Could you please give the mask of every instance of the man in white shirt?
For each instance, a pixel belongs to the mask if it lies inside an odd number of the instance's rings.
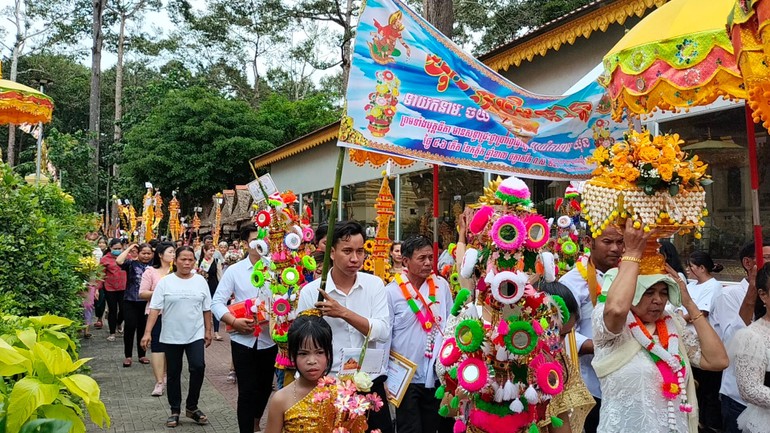
[[[580,317],[575,327],[577,345],[579,350],[581,374],[588,389],[596,401],[596,405],[587,416],[584,427],[586,433],[595,433],[599,423],[599,414],[601,406],[601,391],[598,378],[591,364],[594,355],[593,334],[591,319],[597,295],[600,292],[605,273],[612,268],[617,267],[624,250],[623,233],[614,226],[608,226],[597,238],[587,237],[586,242],[591,244],[591,253],[590,258],[579,261],[574,268],[561,278],[560,282],[570,289],[580,306]]]
[[[336,225],[332,238],[331,257],[333,264],[327,278],[325,291],[319,291],[321,279],[316,279],[302,288],[298,307],[299,312],[313,308],[319,308],[332,329],[334,354],[331,372],[336,375],[340,370],[342,363],[342,350],[348,348],[361,348],[368,332],[370,346],[385,349],[380,375],[374,378],[371,390],[387,401],[384,386],[387,375],[388,348],[390,344],[391,328],[389,309],[384,284],[380,278],[359,271],[365,258],[364,243],[365,239],[364,230],[360,224],[350,221],[342,221]],[[394,432],[388,408],[369,414],[369,429],[379,429],[384,433]],[[319,292],[323,300],[319,302]]]
[[[238,391],[237,414],[240,433],[252,433],[259,430],[259,423],[271,393],[277,347],[271,339],[268,324],[255,324],[253,319],[237,318],[228,311],[227,304],[233,294],[235,303],[254,298],[264,299],[270,295],[268,283],[258,289],[251,284],[251,276],[255,263],[263,259],[251,243],[257,239],[258,228],[251,222],[241,229],[241,239],[246,240],[249,246],[247,257],[228,267],[218,285],[212,301],[212,310],[216,318],[236,330],[231,335],[231,346],[232,358],[237,379]],[[255,336],[255,327],[259,328],[259,335]]]
[[[452,433],[453,421],[438,415],[440,400],[435,398],[437,379],[434,368],[443,340],[442,334],[449,316],[453,301],[447,281],[433,273],[433,249],[431,240],[423,236],[415,236],[404,241],[401,246],[401,253],[405,272],[397,275],[393,281],[386,287],[390,311],[390,321],[393,327],[392,332],[391,349],[406,357],[417,365],[417,369],[400,405],[396,410],[397,429],[399,433]],[[419,306],[419,315],[412,311],[410,304]]]
[[[753,318],[753,311],[757,298],[755,283],[756,272],[755,247],[754,242],[750,242],[741,249],[739,256],[742,265],[747,273],[747,278],[743,279],[740,284],[735,284],[724,287],[722,291],[716,295],[712,302],[712,309],[709,320],[725,346],[729,347],[730,341],[737,331],[749,325]],[[746,407],[746,403],[742,399],[737,387],[733,363],[731,362],[727,369],[723,370],[720,394],[723,429],[725,433],[740,433],[737,423],[737,419]],[[770,262],[770,243],[765,242],[763,246],[763,254],[764,262]]]

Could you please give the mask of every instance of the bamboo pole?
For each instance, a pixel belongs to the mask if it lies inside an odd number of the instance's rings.
[[[334,240],[333,235],[336,221],[341,179],[346,151],[345,147],[339,147],[339,151],[334,185],[332,193],[331,206],[329,212],[326,247],[325,251],[318,297],[318,303],[324,300],[323,295],[320,291],[325,291],[328,272],[330,271],[331,261],[330,257],[332,245]]]

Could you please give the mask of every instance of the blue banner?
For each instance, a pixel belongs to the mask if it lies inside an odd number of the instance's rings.
[[[339,134],[339,145],[427,162],[472,169],[515,174],[522,177],[553,179],[585,179],[593,169],[583,161],[598,144],[606,146],[621,138],[626,126],[611,121],[609,97],[596,81],[572,95],[555,97],[533,94],[513,84],[462,50],[399,0],[367,0],[358,24],[347,91],[347,106]]]

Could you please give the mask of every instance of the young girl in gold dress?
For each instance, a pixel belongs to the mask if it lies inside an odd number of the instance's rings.
[[[332,365],[332,332],[330,327],[317,310],[306,310],[292,324],[288,332],[288,356],[296,366],[299,378],[283,388],[274,395],[269,406],[266,433],[328,433],[332,431],[335,417],[335,409],[332,403],[333,399],[327,399],[321,402],[314,402],[314,392],[320,379],[328,374]]]

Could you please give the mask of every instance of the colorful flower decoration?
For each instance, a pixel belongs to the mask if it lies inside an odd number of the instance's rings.
[[[301,246],[302,240],[300,236],[295,233],[288,233],[285,237],[284,242],[287,248],[291,250],[297,250]]]
[[[271,291],[273,294],[282,295],[288,293],[288,288],[286,285],[280,284],[271,284]]]
[[[460,357],[462,353],[457,344],[455,338],[448,338],[444,343],[439,353],[439,359],[441,363],[445,366],[449,366],[455,363]]]
[[[291,310],[291,306],[287,299],[282,298],[278,298],[273,304],[273,312],[278,316],[287,316]]]
[[[537,383],[543,393],[551,395],[556,395],[562,392],[564,386],[563,367],[557,362],[546,362],[536,367],[535,372]]]
[[[490,236],[497,247],[503,250],[509,251],[513,251],[519,248],[523,243],[526,236],[526,228],[521,219],[514,215],[505,215],[497,219],[490,231]]]
[[[507,271],[503,271],[495,275],[490,288],[492,296],[499,302],[506,305],[514,304],[520,300],[524,293],[528,277],[523,273]],[[505,292],[501,291],[504,285],[509,290]]]
[[[466,319],[459,323],[455,331],[455,340],[458,347],[464,352],[473,352],[479,349],[484,339],[484,329],[477,319]]]
[[[304,242],[312,242],[314,239],[314,230],[310,227],[305,227],[302,232],[302,237]]]
[[[506,204],[511,205],[520,205],[527,206],[531,205],[529,187],[520,179],[512,176],[504,180],[499,186],[496,192],[496,196]]]
[[[458,368],[457,380],[460,386],[470,392],[476,392],[482,389],[487,383],[488,370],[486,365],[482,360],[475,358],[468,358],[461,362]]]
[[[572,223],[572,219],[569,216],[565,215],[561,215],[557,220],[557,226],[561,228],[565,229],[570,227]]]
[[[475,213],[468,227],[471,233],[477,234],[482,232],[486,226],[494,212],[494,209],[490,206],[484,205]]]
[[[259,288],[261,288],[265,283],[265,278],[264,273],[260,271],[255,267],[251,275],[251,283],[254,287]]]
[[[301,262],[304,269],[311,272],[315,271],[317,268],[317,264],[316,260],[312,256],[308,255],[302,257],[302,261]]]
[[[561,314],[562,323],[568,322],[570,318],[570,313],[564,300],[561,296],[557,295],[551,295],[552,299],[558,304]]]
[[[299,281],[300,275],[296,268],[292,267],[287,267],[289,268],[284,269],[281,275],[282,280],[285,284],[290,285],[296,285]]]
[[[502,337],[508,351],[517,355],[526,355],[533,351],[537,345],[538,337],[533,327],[530,323],[523,321],[514,321],[509,325],[510,330],[508,334]]]
[[[578,247],[573,241],[569,240],[564,242],[561,245],[561,251],[566,255],[573,255],[577,253],[578,251]]]
[[[269,248],[267,244],[264,240],[260,239],[259,239],[255,241],[255,249],[261,257],[262,256],[266,256],[270,253]]]
[[[371,253],[373,250],[375,244],[374,240],[370,239],[364,242],[364,249],[369,253]]]
[[[265,210],[261,210],[263,211],[258,212],[256,216],[255,215],[255,220],[258,226],[263,228],[269,226],[271,222],[271,217],[269,212]]]
[[[544,246],[548,241],[550,232],[548,222],[541,216],[537,214],[528,215],[524,220],[524,224],[526,228],[527,237],[524,242],[526,247],[535,250]]]

